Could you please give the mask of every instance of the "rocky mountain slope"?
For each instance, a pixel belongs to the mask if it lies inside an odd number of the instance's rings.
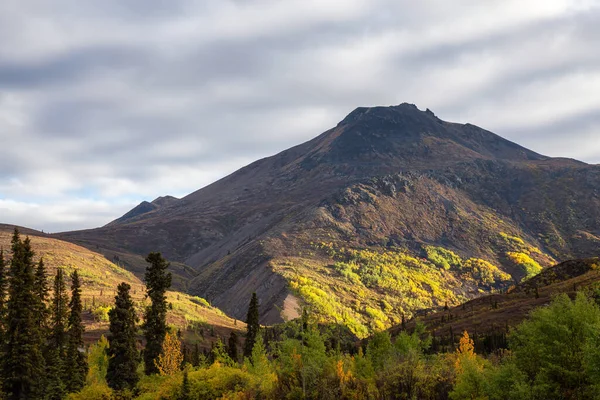
[[[600,167],[568,159],[545,157],[473,125],[445,122],[409,103],[391,107],[358,108],[330,130],[308,142],[253,163],[224,178],[181,199],[161,203],[143,203],[123,217],[99,229],[62,233],[57,236],[100,252],[110,259],[116,257],[132,271],[140,273],[144,253],[158,250],[175,263],[182,289],[205,297],[230,314],[243,319],[251,291],[260,295],[262,322],[273,322],[296,316],[297,304],[306,303],[325,319],[345,323],[359,334],[395,324],[402,316],[448,303],[454,304],[530,276],[559,260],[596,256],[600,243]]]

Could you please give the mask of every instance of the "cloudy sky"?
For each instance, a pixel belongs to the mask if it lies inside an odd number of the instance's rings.
[[[388,105],[409,102],[434,111],[441,119],[476,124],[546,155],[572,157],[592,163],[600,162],[600,0],[489,0],[483,1],[327,0],[106,0],[101,2],[74,0],[4,0],[0,1],[0,187],[0,222],[23,225],[52,232],[101,226],[141,202],[165,194],[183,196],[255,160],[309,139],[334,125],[357,106]]]

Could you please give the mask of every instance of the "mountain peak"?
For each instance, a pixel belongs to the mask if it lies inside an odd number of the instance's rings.
[[[372,164],[378,166],[403,167],[423,165],[424,169],[472,159],[487,159],[524,160],[541,159],[546,158],[474,125],[447,122],[440,119],[429,109],[422,111],[415,104],[403,103],[395,106],[358,107],[345,117],[331,134],[336,137],[331,142],[329,159],[344,163],[355,162]]]
[[[361,120],[379,119],[383,120],[387,120],[391,122],[400,122],[402,117],[409,117],[411,116],[415,118],[423,117],[430,118],[435,116],[431,110],[421,111],[415,104],[407,103],[403,103],[393,106],[358,107],[345,117],[338,125],[342,125],[355,123]]]

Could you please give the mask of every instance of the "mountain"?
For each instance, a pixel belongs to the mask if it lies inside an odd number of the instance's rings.
[[[118,256],[129,269],[140,274],[145,253],[159,250],[173,262],[181,289],[202,296],[237,318],[244,318],[251,292],[256,291],[261,301],[261,318],[265,324],[296,316],[298,304],[308,304],[320,318],[346,324],[359,336],[397,323],[403,315],[411,316],[419,310],[453,304],[505,287],[561,260],[597,256],[600,243],[600,167],[569,159],[545,157],[473,125],[442,121],[429,110],[422,111],[410,103],[389,107],[357,108],[333,128],[308,142],[253,163],[224,178],[181,199],[163,204],[146,203],[102,228],[57,234],[57,237],[94,249],[110,259]]]
[[[22,227],[18,227],[22,237],[26,235],[30,238],[36,261],[43,257],[49,275],[47,279],[52,280],[57,268],[63,268],[69,274],[76,268],[82,281],[82,299],[84,306],[84,322],[86,329],[84,340],[89,343],[94,343],[103,335],[108,334],[108,309],[113,304],[117,285],[124,281],[131,286],[131,295],[139,310],[147,301],[145,294],[145,287],[142,281],[132,273],[109,261],[102,255],[71,243],[56,239],[37,231]],[[244,325],[227,316],[220,310],[212,306],[204,299],[173,291],[167,291],[167,297],[172,306],[167,315],[168,323],[175,326],[183,332],[185,338],[192,344],[199,340],[202,347],[207,348],[220,337],[227,338],[232,330],[243,331]],[[15,226],[0,225],[0,249],[4,249],[5,259],[10,258],[11,239]]]

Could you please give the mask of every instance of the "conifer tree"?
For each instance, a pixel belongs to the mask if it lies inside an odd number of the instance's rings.
[[[82,319],[81,285],[77,271],[74,271],[71,276],[71,299],[69,304],[68,335],[66,358],[66,377],[67,375],[66,388],[69,393],[80,391],[83,388],[88,370],[87,356],[79,350],[84,347],[83,334],[85,330]]]
[[[1,362],[3,392],[8,400],[35,399],[42,399],[44,390],[44,359],[42,353],[43,340],[36,316],[36,306],[39,300],[35,292],[35,283],[33,255],[29,238],[22,241],[16,228],[12,240],[12,257],[9,270],[9,279],[8,300],[6,306],[6,330],[4,346],[4,352]]]
[[[7,293],[6,293],[8,281],[7,278],[7,273],[3,250],[0,249],[0,359],[2,356],[2,343],[4,343],[5,324],[6,304],[6,299]]]
[[[53,286],[53,294],[51,302],[51,308],[50,341],[50,345],[52,348],[57,350],[57,356],[61,361],[65,359],[67,340],[68,308],[69,301],[64,276],[64,272],[62,268],[57,268]]]
[[[35,270],[34,283],[34,289],[37,301],[35,306],[37,323],[42,335],[45,337],[49,335],[49,326],[50,310],[47,304],[50,290],[48,286],[47,271],[42,257],[40,259]]]
[[[154,374],[159,372],[156,362],[161,352],[168,329],[166,322],[167,306],[166,291],[171,285],[171,274],[167,272],[169,265],[160,253],[150,253],[145,260],[151,265],[146,268],[145,281],[147,289],[147,294],[151,301],[151,305],[145,309],[143,329],[146,340],[146,346],[143,354],[144,356],[145,372],[147,375]]]
[[[191,364],[195,367],[201,366],[200,365],[200,351],[199,346],[197,341],[194,346],[194,351],[193,349],[191,360]]]
[[[50,348],[47,357],[47,383],[45,391],[46,395],[45,400],[63,400],[66,395],[66,389],[63,377],[64,376],[63,363],[59,356],[59,350],[56,348]]]
[[[254,292],[251,299],[248,310],[246,322],[247,324],[247,329],[246,338],[244,346],[244,357],[250,357],[260,328],[259,321],[258,300],[255,292]]]
[[[191,398],[189,381],[188,374],[188,370],[186,369],[185,368],[183,376],[183,380],[178,400],[190,400]]]
[[[134,309],[134,305],[129,292],[131,288],[129,284],[123,282],[117,288],[117,294],[115,298],[115,306],[110,310],[109,315],[110,324],[109,347],[108,351],[109,359],[106,378],[109,387],[117,391],[129,389],[133,389],[136,385],[139,379],[136,371],[137,369],[139,355],[136,347],[136,329],[137,317]]]
[[[238,339],[237,334],[233,330],[230,335],[228,340],[228,344],[227,348],[229,357],[235,362],[237,363],[238,361]]]

